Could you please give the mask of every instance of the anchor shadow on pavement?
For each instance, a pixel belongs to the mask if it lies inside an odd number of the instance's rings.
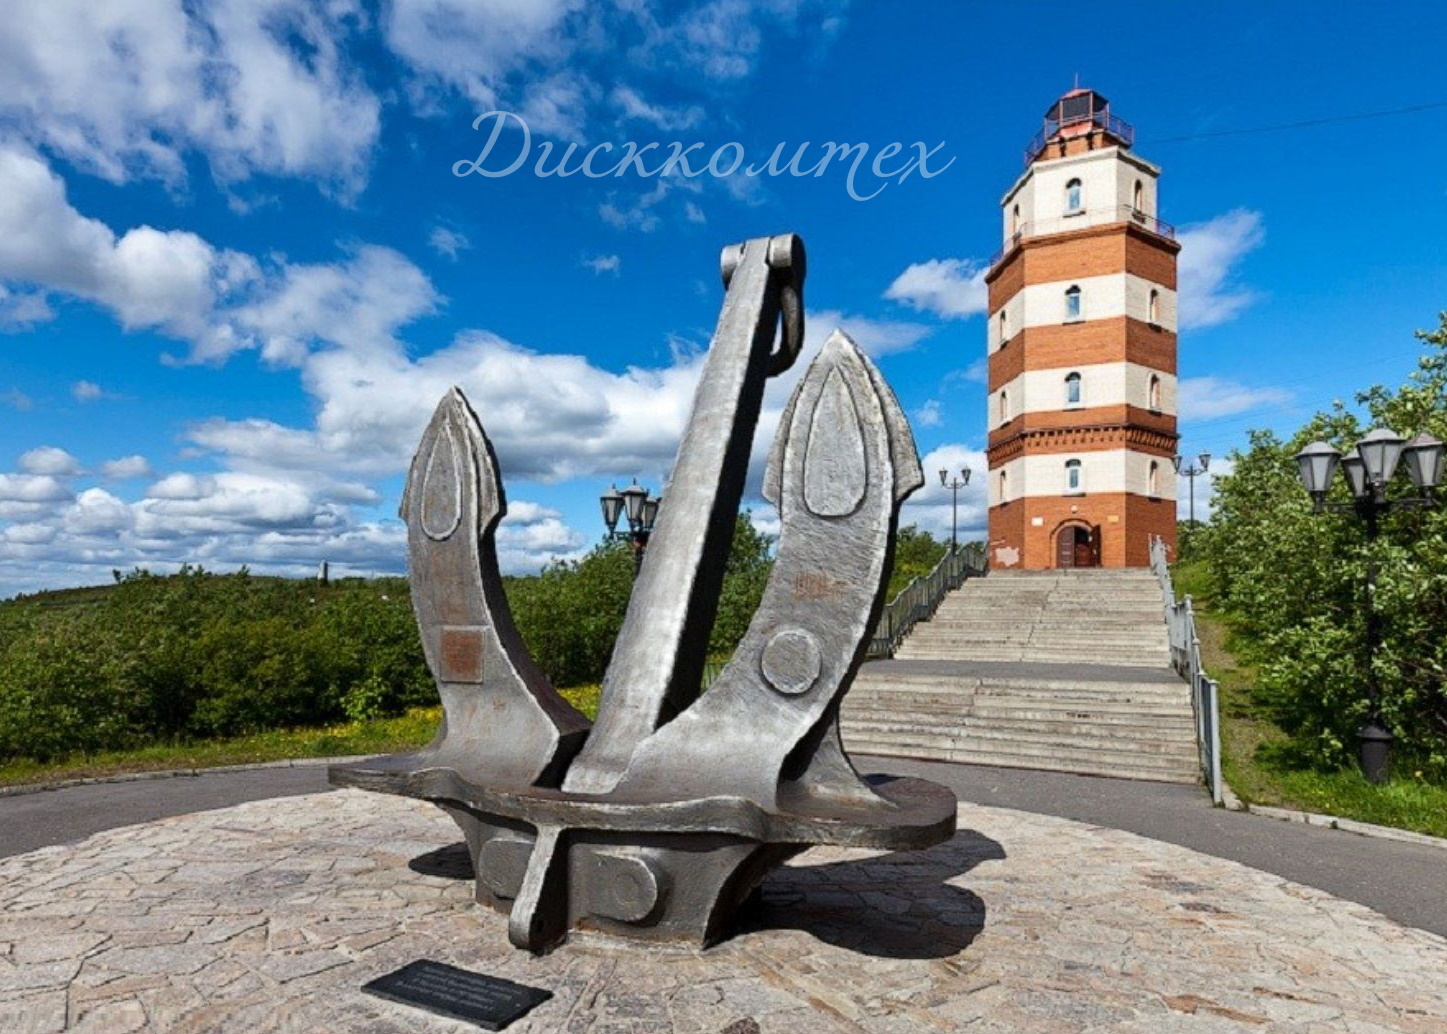
[[[986,924],[986,907],[980,896],[953,882],[982,862],[1007,858],[1000,843],[974,830],[960,830],[952,839],[927,850],[891,853],[815,865],[793,864],[773,871],[740,911],[735,936],[748,937],[783,930],[798,930],[834,946],[872,957],[910,959],[943,959],[965,951]],[[422,854],[407,862],[410,870],[422,875],[468,881],[475,875],[465,843],[458,842]]]
[[[739,934],[755,935],[774,930],[799,930],[834,946],[872,957],[908,959],[944,959],[965,951],[986,925],[986,904],[977,894],[954,883],[983,861],[1005,859],[1006,853],[998,842],[974,830],[961,830],[950,840],[926,850],[881,854],[865,858],[811,865],[789,865],[771,873],[741,917]]]
[[[407,864],[409,869],[421,875],[460,880],[473,880],[474,870],[465,842],[458,842],[425,853],[409,860]]]

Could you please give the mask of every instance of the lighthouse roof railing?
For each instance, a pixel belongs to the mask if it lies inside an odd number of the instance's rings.
[[[1055,218],[1023,222],[988,262],[987,268],[993,268],[1017,245],[1024,239],[1119,223],[1129,223],[1157,236],[1170,240],[1177,238],[1174,225],[1144,213],[1129,204],[1088,209],[1081,212]]]
[[[1134,143],[1134,127],[1129,123],[1106,110],[1087,111],[1072,115],[1065,115],[1059,119],[1047,118],[1043,127],[1032,139],[1024,151],[1024,164],[1028,167],[1046,148],[1050,141],[1064,130],[1080,126],[1094,126],[1116,137],[1128,148]]]

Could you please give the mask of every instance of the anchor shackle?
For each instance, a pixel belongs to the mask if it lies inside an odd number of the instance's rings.
[[[802,349],[804,334],[803,290],[807,264],[804,245],[800,235],[789,233],[774,236],[769,239],[766,260],[768,267],[783,277],[779,290],[781,333],[768,375],[777,376],[791,367],[797,359]],[[720,266],[723,285],[727,290],[744,254],[745,244],[741,242],[724,247],[720,256]]]

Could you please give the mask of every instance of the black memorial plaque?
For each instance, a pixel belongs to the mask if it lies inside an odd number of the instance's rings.
[[[388,1000],[417,1007],[445,1016],[470,1022],[490,1031],[500,1031],[538,1005],[552,997],[551,992],[422,958],[362,986],[363,991]]]

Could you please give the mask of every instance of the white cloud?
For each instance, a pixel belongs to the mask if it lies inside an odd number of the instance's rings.
[[[66,501],[71,498],[71,493],[56,476],[37,474],[15,474],[0,474],[0,502],[31,504],[40,504]]]
[[[19,412],[25,412],[33,409],[33,400],[25,393],[16,387],[0,395],[0,401]]]
[[[592,258],[586,258],[582,261],[582,265],[593,270],[595,274],[601,274],[607,272],[617,275],[621,272],[621,257],[615,254],[599,255]]]
[[[970,259],[946,258],[912,264],[894,280],[884,294],[886,299],[902,302],[918,310],[929,312],[943,318],[962,318],[984,313],[987,307],[987,289],[984,278],[988,268]]]
[[[988,384],[989,374],[988,357],[980,357],[963,370],[947,376],[957,376],[966,382],[982,384]]]
[[[943,423],[942,405],[938,399],[929,399],[915,411],[914,420],[917,425],[924,427],[936,427]]]
[[[0,283],[0,328],[9,331],[17,331],[27,329],[35,324],[48,321],[55,316],[42,291],[12,289]]]
[[[0,114],[20,135],[115,183],[152,175],[176,184],[185,179],[185,154],[193,149],[205,154],[218,181],[234,184],[258,172],[310,177],[352,192],[360,187],[379,128],[380,103],[345,57],[344,43],[366,16],[354,0],[218,0],[202,5],[173,0],[11,0],[0,36]]]
[[[91,488],[80,492],[71,506],[62,516],[64,530],[73,535],[111,535],[128,529],[134,524],[134,516],[130,507],[119,498],[101,488]]]
[[[565,30],[568,17],[583,6],[582,0],[393,0],[384,16],[383,29],[388,46],[409,64],[425,85],[456,89],[476,104],[480,112],[498,106],[508,75],[537,62],[561,63],[572,53],[577,41]]]
[[[29,412],[35,405],[35,400],[18,388],[12,388],[0,396],[0,402],[4,402],[8,406],[18,412]]]
[[[532,133],[570,140],[583,139],[589,103],[595,89],[591,80],[573,70],[563,70],[538,81],[530,82],[522,95],[519,112]]]
[[[221,358],[241,345],[258,345],[265,360],[295,365],[303,361],[308,349],[320,341],[358,350],[394,346],[397,328],[434,310],[442,300],[425,274],[401,254],[382,246],[364,245],[344,262],[283,266],[254,301],[228,311],[229,332],[224,338],[214,337],[196,350],[199,358]]]
[[[625,85],[618,85],[610,95],[610,99],[625,118],[646,122],[664,132],[688,129],[698,124],[703,118],[703,109],[696,105],[678,108],[649,103],[639,92]]]
[[[828,44],[837,35],[842,20],[838,15],[847,5],[847,0],[707,0],[683,13],[676,23],[656,31],[654,43],[664,52],[664,59],[694,67],[711,79],[727,81],[745,78],[755,72],[763,47],[765,30],[780,31],[790,36],[805,36],[800,26],[806,26],[809,42]],[[799,47],[790,46],[790,58],[794,57]]]
[[[938,471],[946,470],[951,478],[959,478],[963,469],[968,466],[971,472],[969,483],[958,491],[958,539],[962,542],[985,538],[988,519],[987,474],[987,461],[984,453],[959,443],[948,443],[931,450],[921,460],[926,483],[906,501],[901,511],[900,525],[914,524],[941,541],[948,541],[951,533],[952,507],[952,492],[941,484]]]
[[[507,514],[497,529],[496,537],[499,565],[504,573],[533,573],[542,563],[558,559],[570,560],[580,558],[586,550],[589,540],[585,534],[566,525],[559,512],[530,502],[509,502]]]
[[[1190,520],[1192,491],[1194,491],[1194,511],[1196,521],[1205,523],[1210,520],[1214,507],[1215,484],[1218,479],[1231,473],[1234,467],[1233,461],[1217,457],[1211,459],[1205,473],[1194,478],[1194,489],[1189,478],[1177,475],[1177,520],[1182,521]],[[1199,469],[1199,460],[1192,457],[1192,465]]]
[[[437,226],[431,231],[428,242],[430,247],[439,254],[455,261],[461,251],[469,249],[471,244],[468,238],[460,232],[441,226]]]
[[[667,468],[685,423],[703,357],[661,369],[630,368],[620,374],[602,370],[580,355],[540,354],[483,331],[461,333],[450,345],[414,360],[397,349],[335,349],[308,356],[302,379],[319,406],[314,430],[300,430],[261,420],[204,422],[190,429],[189,439],[241,470],[344,470],[372,474],[403,470],[415,442],[438,399],[455,383],[467,392],[497,450],[506,477],[550,481],[615,472],[620,469],[655,470]]]
[[[12,524],[0,530],[0,541],[24,545],[43,545],[53,540],[56,534],[56,529],[53,525],[45,523],[23,523],[21,524]]]
[[[1209,420],[1238,414],[1271,406],[1279,406],[1292,400],[1291,391],[1274,387],[1252,387],[1212,375],[1181,379],[1178,386],[1180,419],[1184,422]]]
[[[86,380],[80,380],[71,385],[71,396],[77,401],[83,403],[99,400],[109,396],[102,387],[94,382]]]
[[[691,201],[686,201],[684,206],[685,210],[685,216],[688,222],[692,223],[701,224],[707,221],[706,215],[698,205]]]
[[[100,467],[101,475],[108,480],[115,481],[122,481],[153,476],[153,471],[149,463],[143,455],[132,455],[103,462]]]
[[[424,273],[397,251],[374,245],[359,246],[341,262],[294,264],[277,257],[265,267],[250,255],[215,248],[193,233],[137,227],[118,237],[107,225],[81,214],[66,201],[64,183],[35,155],[0,146],[0,280],[19,280],[103,305],[126,329],[156,329],[191,344],[191,358],[216,362],[243,348],[257,348],[267,362],[296,366],[317,343],[359,348],[390,344],[397,328],[434,310],[443,301]]]
[[[811,355],[821,348],[826,338],[836,327],[848,334],[863,351],[875,358],[889,354],[911,350],[933,332],[934,328],[922,323],[869,318],[833,310],[809,311],[806,320],[806,353]]]
[[[52,475],[58,477],[72,476],[80,473],[82,469],[78,460],[65,450],[51,446],[40,446],[26,452],[19,457],[18,464],[21,470],[29,474],[44,475]]]
[[[1181,246],[1178,271],[1179,323],[1182,330],[1197,329],[1217,325],[1231,320],[1259,297],[1257,293],[1234,283],[1235,267],[1240,260],[1263,243],[1265,236],[1260,213],[1245,209],[1237,209],[1205,222],[1184,227],[1178,236]]]
[[[679,176],[658,177],[650,189],[626,199],[620,199],[617,193],[610,193],[607,199],[599,208],[599,215],[607,223],[618,229],[637,229],[645,233],[654,232],[662,223],[663,202],[676,191],[697,194],[704,189],[699,181],[686,179]],[[686,206],[692,202],[685,201]]]
[[[62,291],[107,307],[126,329],[157,328],[178,337],[200,342],[217,336],[212,313],[221,297],[256,277],[256,264],[248,257],[232,251],[219,251],[188,231],[160,231],[148,226],[137,227],[119,237],[102,222],[83,216],[68,203],[64,184],[36,154],[0,145],[0,279],[33,283],[45,289]]]

